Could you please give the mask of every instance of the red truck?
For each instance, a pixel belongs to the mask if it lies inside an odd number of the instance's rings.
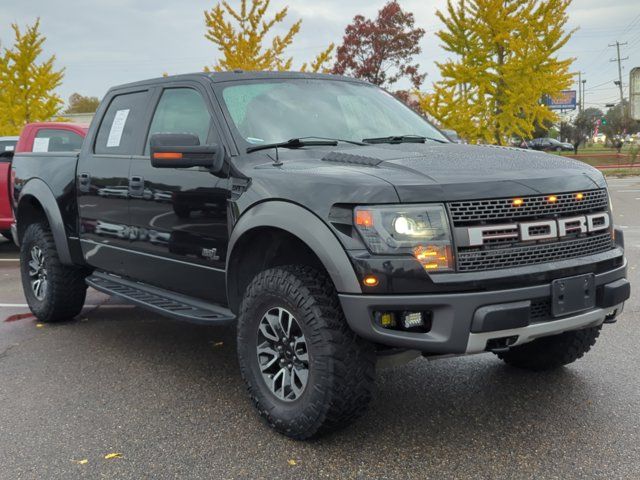
[[[59,122],[42,122],[27,124],[23,130],[13,151],[0,152],[0,234],[11,240],[10,228],[13,221],[13,216],[10,201],[11,164],[14,153],[40,152],[38,153],[53,152],[79,151],[88,129],[88,125],[84,125]]]

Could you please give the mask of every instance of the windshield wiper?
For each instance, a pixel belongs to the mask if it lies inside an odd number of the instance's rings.
[[[308,140],[304,138],[294,138],[286,141],[267,144],[252,146],[247,148],[245,152],[249,153],[257,151],[275,148],[288,148],[295,149],[310,146],[338,146],[338,140],[329,139],[325,140],[321,139],[315,140]],[[313,139],[317,137],[309,137]]]
[[[381,137],[369,138],[363,139],[363,142],[373,144],[379,144],[386,143],[390,144],[409,143],[423,143],[427,140],[435,141],[441,143],[449,143],[445,141],[440,139],[428,137],[417,135],[402,135],[398,136],[393,136]]]

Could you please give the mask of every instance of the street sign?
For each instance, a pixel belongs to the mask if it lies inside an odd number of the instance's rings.
[[[576,90],[564,90],[559,94],[555,96],[543,96],[543,104],[547,105],[550,109],[555,110],[575,110],[577,103],[577,97]]]
[[[630,115],[632,119],[636,120],[640,120],[640,67],[636,67],[631,70],[630,75],[630,80],[629,84],[630,88]]]

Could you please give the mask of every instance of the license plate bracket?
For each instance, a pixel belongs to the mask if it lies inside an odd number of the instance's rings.
[[[586,274],[577,276],[557,279],[552,282],[552,315],[555,317],[565,316],[574,313],[594,308],[596,295],[595,278],[595,274]]]

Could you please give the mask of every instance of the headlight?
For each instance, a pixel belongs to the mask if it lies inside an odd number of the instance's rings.
[[[453,260],[451,252],[451,235],[446,213],[444,206],[440,204],[422,205],[362,206],[354,208],[354,223],[370,251],[375,254],[412,255],[429,271],[448,271],[453,269]]]

